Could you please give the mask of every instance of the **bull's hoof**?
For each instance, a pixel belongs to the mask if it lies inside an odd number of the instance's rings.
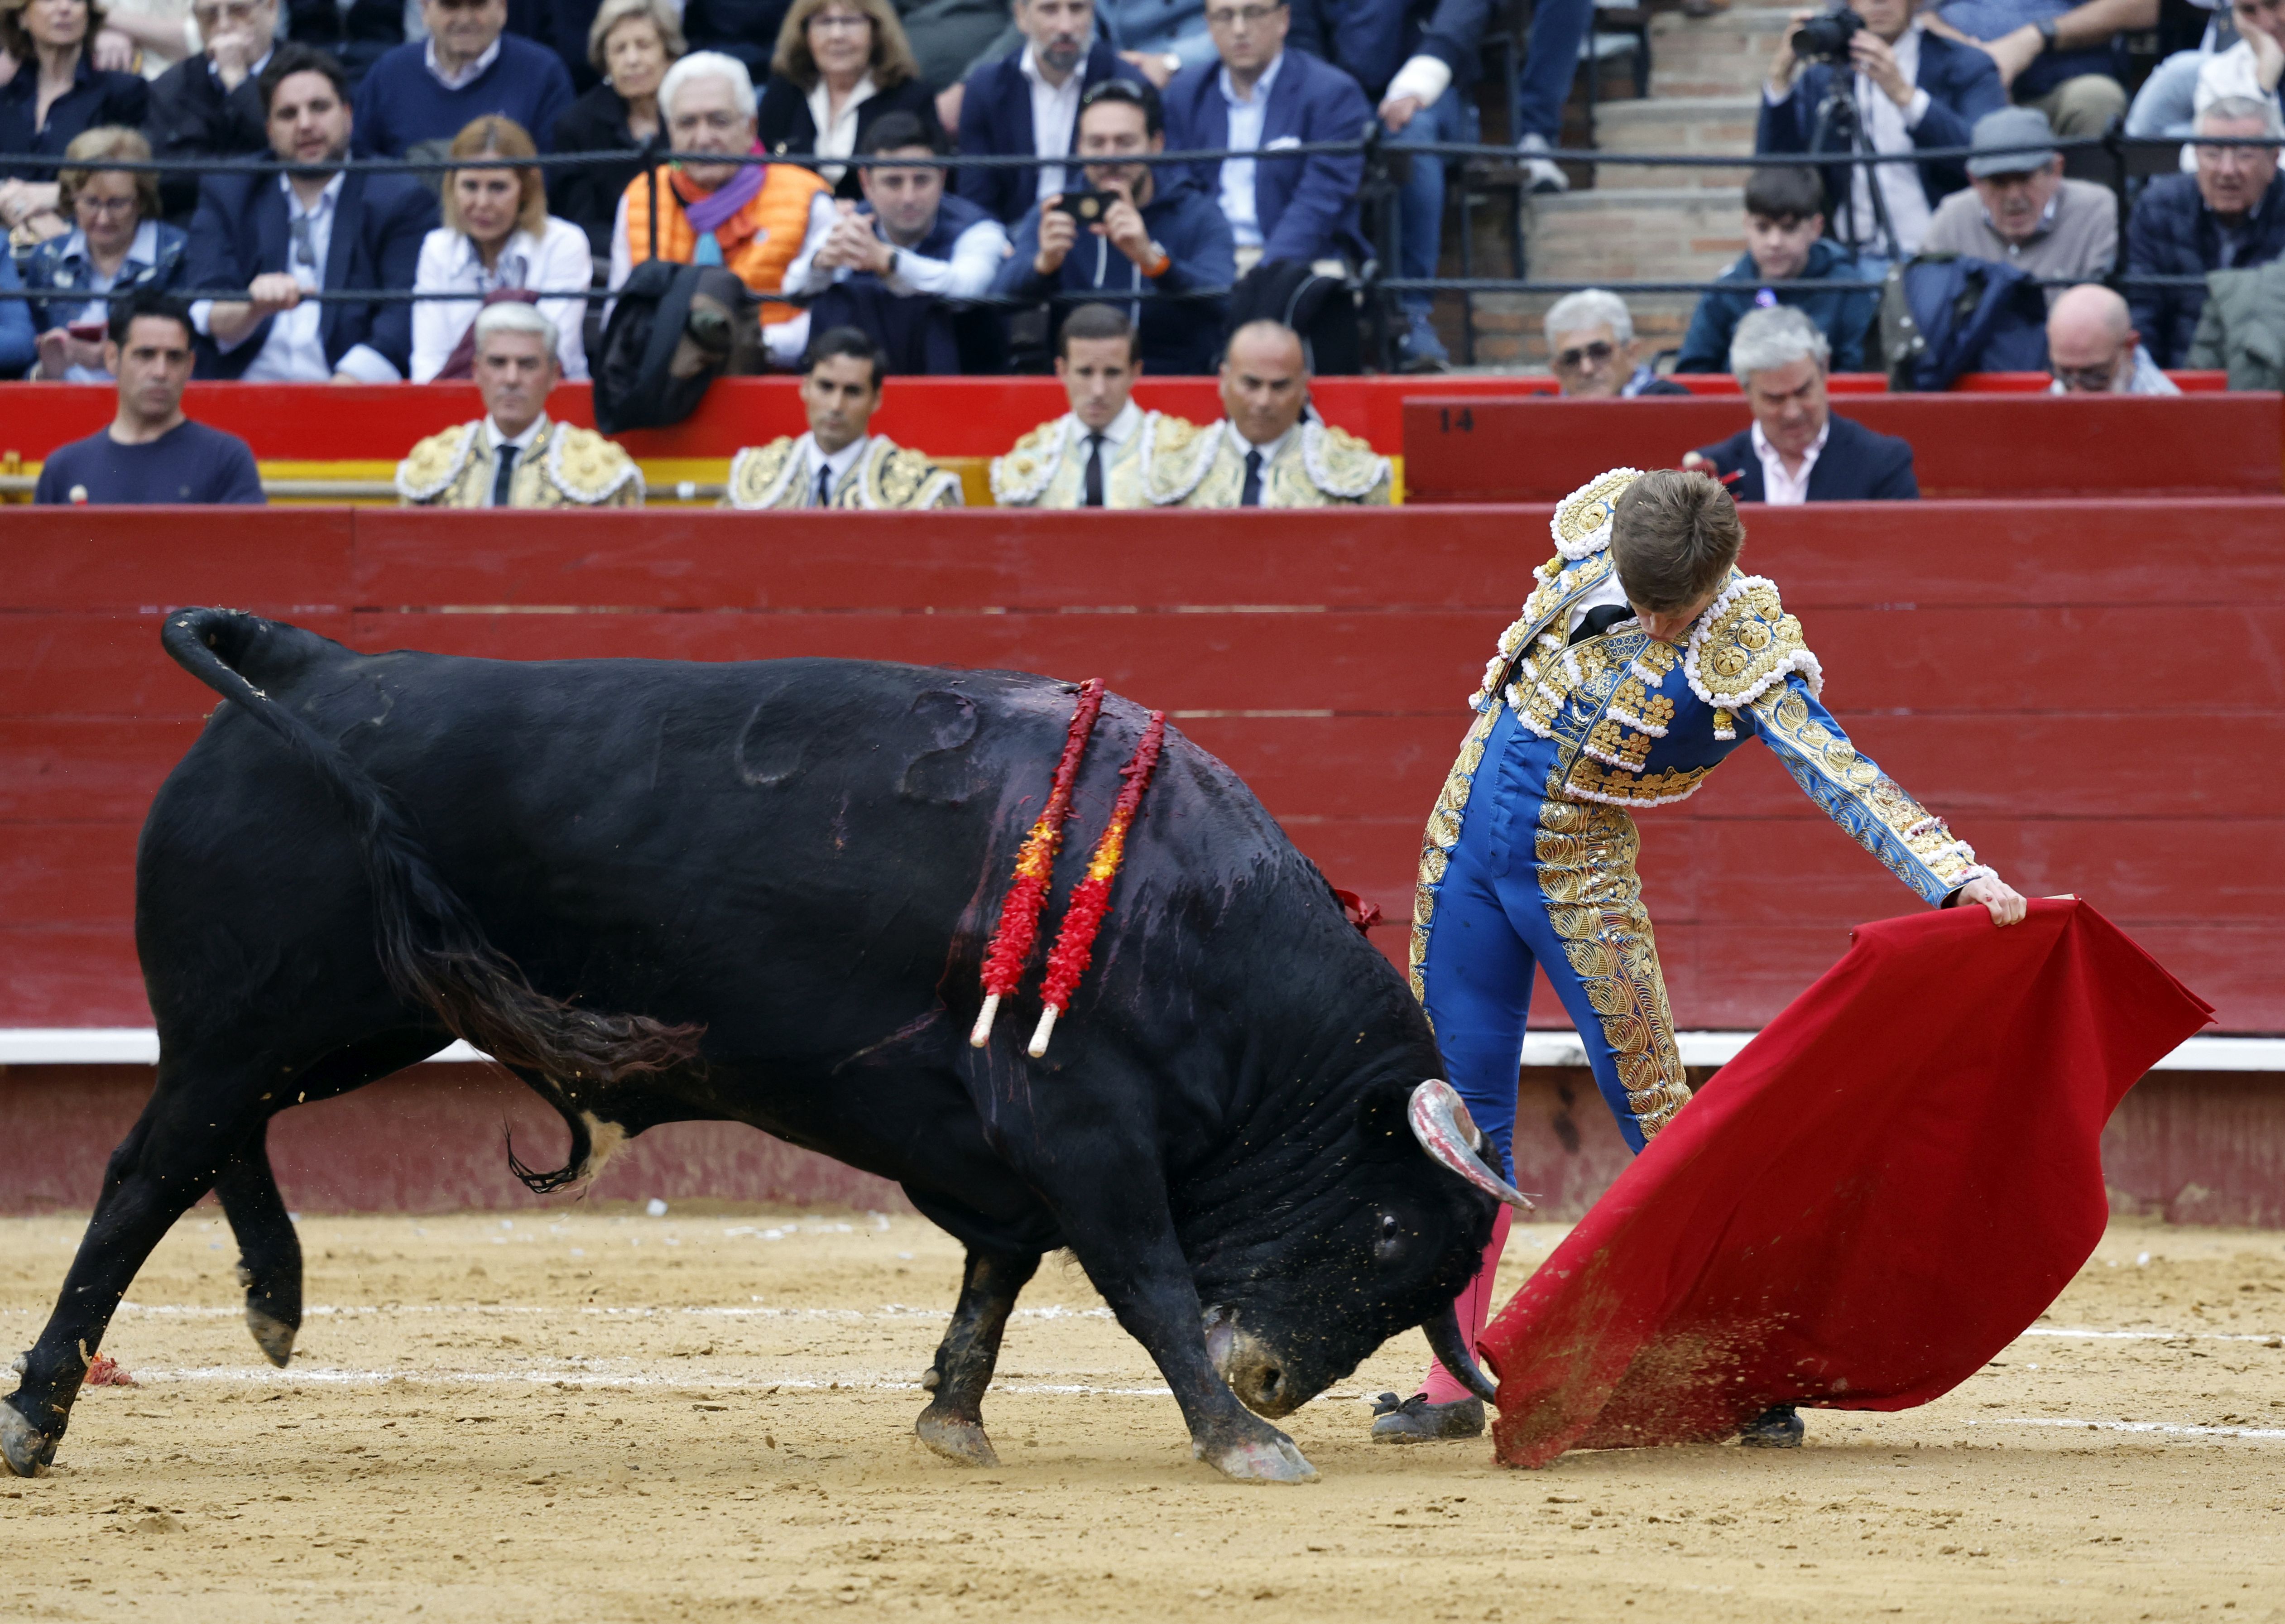
[[[1316,1481],[1320,1474],[1288,1438],[1270,1428],[1266,1438],[1249,1438],[1221,1445],[1194,1444],[1194,1455],[1233,1479],[1245,1482],[1299,1484]]]
[[[277,1318],[249,1301],[246,1308],[246,1320],[250,1332],[268,1360],[276,1367],[286,1368],[290,1361],[298,1327]]]
[[[53,1445],[47,1436],[35,1430],[12,1403],[0,1400],[0,1459],[4,1459],[11,1474],[27,1478],[39,1476],[52,1457]]]
[[[963,1420],[924,1411],[915,1425],[916,1434],[930,1450],[940,1456],[961,1464],[995,1469],[1001,1463],[980,1422]]]

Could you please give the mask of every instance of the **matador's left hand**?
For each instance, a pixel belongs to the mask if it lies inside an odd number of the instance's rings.
[[[2027,916],[2028,904],[2022,895],[1996,877],[1980,876],[1960,889],[1954,901],[1955,907],[1979,904],[1988,908],[1996,926],[2005,927],[2020,922]]]

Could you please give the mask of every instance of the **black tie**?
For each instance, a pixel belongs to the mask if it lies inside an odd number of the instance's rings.
[[[1569,635],[1567,643],[1574,644],[1590,638],[1602,635],[1613,625],[1635,615],[1631,605],[1600,605],[1589,608]]]
[[[816,483],[815,505],[821,506],[829,506],[831,503],[832,473],[829,466],[820,466]]]
[[[1084,478],[1084,506],[1101,507],[1104,506],[1104,490],[1102,451],[1104,436],[1102,433],[1091,433],[1088,437],[1090,447]]]
[[[1245,460],[1245,474],[1240,503],[1241,506],[1259,506],[1261,490],[1260,479],[1261,454],[1258,449],[1249,449]]]
[[[514,468],[518,456],[518,448],[511,443],[502,442],[496,450],[497,465],[491,496],[491,506],[505,507],[512,505],[510,496]]]

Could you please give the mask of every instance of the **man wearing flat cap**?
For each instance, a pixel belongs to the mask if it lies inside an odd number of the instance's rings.
[[[1952,194],[1938,208],[1923,244],[1924,252],[1958,254],[2014,267],[2036,278],[2094,282],[2109,274],[2118,252],[2116,208],[2112,193],[2100,184],[2065,178],[2046,115],[2031,106],[2010,106],[1985,115],[1975,124],[1967,168],[1971,189]],[[2050,305],[2061,289],[2047,294]]]

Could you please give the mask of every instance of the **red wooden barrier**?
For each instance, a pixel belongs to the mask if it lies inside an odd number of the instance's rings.
[[[1904,396],[1851,398],[1843,414],[1878,432],[1902,436],[1912,443],[1920,491],[1927,497],[2046,497],[2275,494],[2285,488],[2285,396],[2245,393],[2166,398],[2115,396]],[[1452,396],[1406,401],[1403,441],[1407,502],[1552,502],[1612,467],[1674,467],[1686,451],[1727,438],[1751,422],[1741,400],[1659,398],[1612,402],[1566,402]]]
[[[0,1025],[147,1024],[130,937],[134,836],[151,796],[215,702],[158,650],[157,616],[180,603],[225,602],[288,618],[365,649],[402,647],[524,659],[617,654],[723,660],[813,653],[1104,676],[1231,763],[1331,876],[1405,918],[1420,826],[1466,720],[1461,702],[1547,546],[1546,509],[1459,507],[1338,514],[1107,514],[1075,531],[1065,515],[1001,511],[943,515],[505,514],[367,511],[18,510],[0,608]],[[1755,513],[1747,562],[1779,580],[1829,672],[1828,699],[1865,746],[2027,890],[2086,894],[2220,1008],[2224,1031],[2285,1029],[2285,818],[2276,789],[2285,748],[2285,668],[2258,654],[2285,644],[2285,499],[1948,505],[1846,504]],[[1699,1028],[1757,1026],[1840,954],[1849,924],[1913,906],[1909,897],[1806,804],[1765,753],[1748,749],[1696,799],[1647,816],[1644,864],[1680,1022]]]

